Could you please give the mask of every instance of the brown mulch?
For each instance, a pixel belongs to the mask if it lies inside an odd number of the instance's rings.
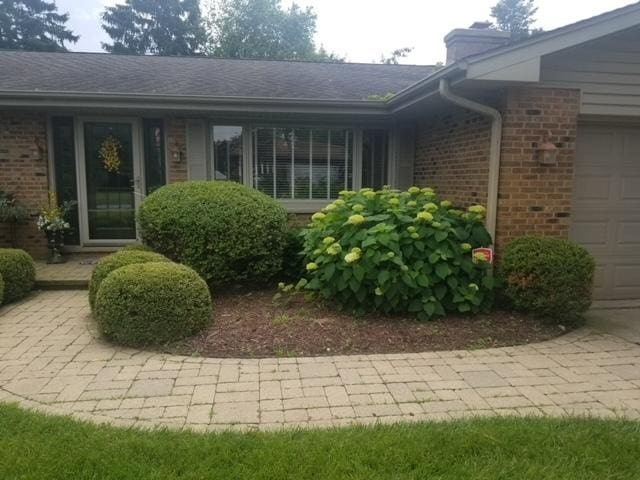
[[[277,301],[273,300],[275,290],[236,291],[214,293],[214,318],[210,327],[201,334],[168,347],[168,351],[173,353],[211,357],[246,357],[250,358],[273,357],[416,352],[484,348],[518,345],[548,340],[564,333],[564,328],[522,315],[501,311],[474,316],[452,315],[429,322],[421,322],[409,317],[396,317],[373,315],[357,318],[316,302],[306,300],[302,295],[288,296]]]

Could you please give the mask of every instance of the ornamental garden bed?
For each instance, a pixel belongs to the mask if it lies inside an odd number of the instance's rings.
[[[450,314],[443,318],[425,322],[410,316],[389,316],[372,314],[356,317],[335,310],[321,303],[309,301],[300,294],[273,302],[274,290],[235,290],[216,292],[213,296],[214,313],[211,325],[201,333],[188,339],[165,347],[166,351],[177,354],[217,357],[247,357],[252,358],[271,357],[401,353],[499,347],[526,344],[548,340],[564,333],[566,328],[541,321],[526,315],[500,311],[472,316]]]

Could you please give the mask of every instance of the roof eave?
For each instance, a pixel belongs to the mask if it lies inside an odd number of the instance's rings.
[[[142,108],[150,110],[202,111],[226,111],[278,113],[311,113],[317,111],[321,113],[357,114],[388,114],[387,104],[382,101],[291,98],[233,97],[219,97],[188,95],[128,94],[68,92],[0,91],[0,106],[62,108],[74,107],[81,108],[108,108],[115,109]]]

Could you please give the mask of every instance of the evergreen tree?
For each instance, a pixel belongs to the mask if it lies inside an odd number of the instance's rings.
[[[0,49],[14,49],[38,51],[66,51],[65,42],[75,43],[80,38],[67,29],[65,25],[69,18],[67,13],[63,14],[57,13],[57,7],[53,1],[33,0],[0,0]]]
[[[110,53],[177,55],[188,55],[201,54],[205,37],[199,4],[198,0],[126,0],[125,3],[106,8],[102,15],[103,28],[113,40],[112,44],[102,43],[103,49]]]

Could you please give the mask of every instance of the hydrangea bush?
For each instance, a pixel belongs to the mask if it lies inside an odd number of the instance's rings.
[[[479,205],[472,206],[466,211],[455,209],[449,200],[440,201],[433,189],[413,187],[404,192],[385,188],[379,192],[364,188],[357,192],[343,191],[338,199],[311,217],[312,221],[303,232],[307,273],[298,286],[317,293],[320,297],[337,303],[340,308],[359,314],[374,311],[386,313],[412,313],[424,320],[448,312],[475,313],[489,308],[493,298],[494,279],[483,255],[472,256],[472,249],[479,247],[487,247],[493,242],[483,224],[485,209]]]

